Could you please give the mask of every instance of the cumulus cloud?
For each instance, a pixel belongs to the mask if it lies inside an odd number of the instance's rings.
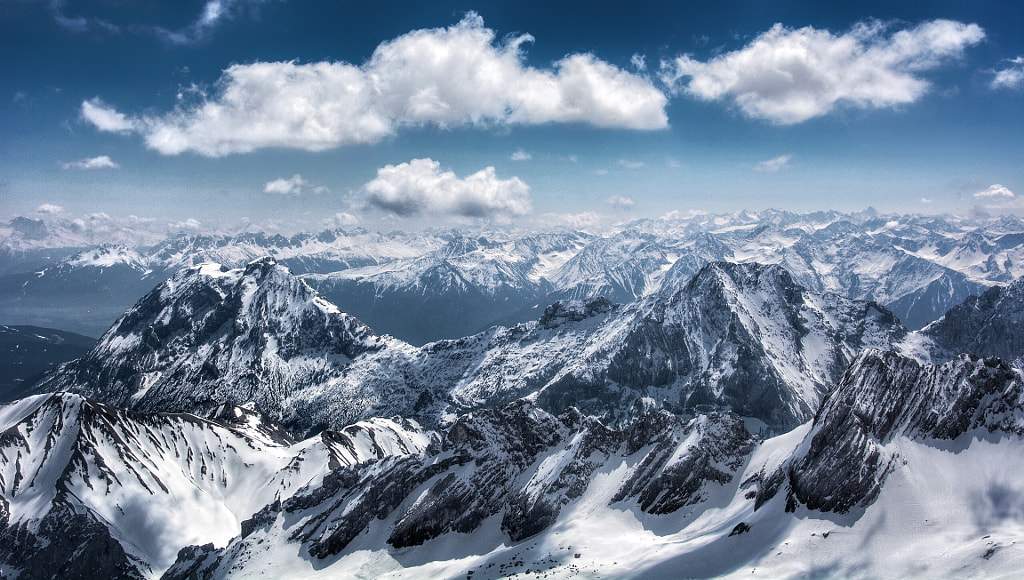
[[[496,177],[494,167],[488,167],[463,179],[451,171],[441,171],[439,162],[427,158],[394,165],[388,165],[378,170],[376,178],[364,185],[369,204],[400,216],[410,216],[428,213],[437,214],[447,214],[470,217],[509,216],[524,215],[532,211],[532,205],[529,186],[516,177],[504,180]]]
[[[758,163],[754,167],[754,171],[765,172],[776,172],[785,167],[792,157],[791,155],[784,155]]]
[[[357,225],[360,221],[356,216],[346,212],[339,212],[325,221],[328,227],[336,228],[341,227],[345,227]]]
[[[82,103],[80,112],[82,119],[92,124],[101,131],[126,133],[139,128],[137,121],[128,118],[103,102],[98,96]]]
[[[888,35],[886,26],[878,22],[863,23],[840,35],[810,27],[794,29],[777,24],[742,49],[723,54],[703,63],[684,55],[661,64],[661,79],[675,90],[702,100],[733,102],[745,116],[778,124],[793,124],[827,114],[840,105],[866,109],[883,108],[915,102],[929,90],[929,83],[917,74],[962,55],[965,49],[982,41],[986,36],[981,26],[946,20],[934,20]]]
[[[616,194],[609,197],[605,200],[606,204],[617,210],[630,210],[635,206],[635,201],[632,197]]]
[[[920,200],[922,203],[929,204],[933,202],[933,200],[929,198],[923,197]]]
[[[511,155],[511,161],[527,161],[532,159],[532,155],[522,149],[519,149]]]
[[[379,45],[369,60],[361,66],[340,62],[261,62],[234,65],[223,71],[214,96],[201,96],[197,103],[182,104],[167,114],[128,117],[96,99],[82,103],[82,116],[103,131],[133,131],[142,134],[148,147],[165,154],[193,152],[209,156],[243,153],[266,147],[282,147],[318,151],[345,145],[374,143],[403,127],[430,125],[441,127],[561,123],[583,123],[598,127],[649,130],[667,127],[666,97],[648,78],[624,71],[589,54],[570,54],[546,70],[525,66],[522,45],[533,40],[528,34],[497,42],[495,32],[487,28],[477,14],[471,13],[450,28],[416,30]]]
[[[618,162],[619,165],[627,169],[633,170],[638,169],[644,166],[644,162],[622,159],[621,158]]]
[[[323,194],[329,192],[328,188],[316,185],[306,180],[300,174],[296,174],[289,178],[279,178],[266,183],[262,192],[269,194],[299,196],[305,193]]]
[[[994,72],[995,76],[990,85],[991,89],[1024,89],[1024,55],[1013,59],[1008,59],[1012,66]]]
[[[169,224],[169,227],[172,232],[199,232],[202,228],[202,223],[194,218],[189,218],[183,221]]]
[[[48,203],[44,203],[37,208],[35,212],[42,214],[48,214],[50,215],[57,214],[63,211],[63,207],[61,206]]]
[[[1006,187],[1000,184],[993,184],[985,190],[973,194],[973,197],[984,200],[1000,202],[1011,201],[1016,198],[1015,194]]]
[[[116,169],[120,167],[117,163],[113,162],[109,156],[104,155],[71,162],[61,163],[62,169],[76,169],[83,170],[102,169],[107,168]]]

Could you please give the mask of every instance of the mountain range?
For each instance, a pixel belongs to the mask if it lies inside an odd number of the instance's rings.
[[[910,330],[920,329],[969,297],[1024,276],[1024,222],[1015,217],[974,218],[827,212],[802,214],[771,210],[760,213],[700,214],[641,220],[595,230],[525,231],[495,228],[379,233],[355,227],[287,236],[257,232],[159,237],[147,231],[125,227],[81,231],[76,224],[18,218],[0,226],[0,318],[7,324],[34,324],[98,336],[144,293],[182,268],[213,261],[236,269],[261,256],[272,256],[342,309],[377,330],[418,346],[444,338],[459,338],[499,324],[508,325],[536,319],[546,306],[560,299],[589,299],[601,296],[622,304],[658,291],[670,269],[683,282],[712,260],[782,265],[805,288],[878,303],[890,309]]]
[[[351,268],[344,276],[293,271],[277,257],[260,257],[241,264],[192,263],[161,279],[109,327],[85,355],[48,371],[25,398],[0,406],[0,567],[23,578],[88,575],[118,578],[325,577],[574,577],[1013,576],[1024,566],[1024,325],[1024,278],[1012,278],[1014,248],[992,221],[984,234],[948,232],[959,244],[914,247],[914,238],[950,227],[918,217],[902,225],[876,216],[802,215],[734,215],[711,228],[702,220],[648,223],[646,233],[623,231],[603,236],[573,232],[520,241],[520,269],[508,269],[508,247],[481,236],[450,236],[432,252],[454,247],[446,261],[470,289],[495,278],[543,281],[547,298],[506,317],[508,324],[420,345],[378,331],[315,289],[328,278],[358,280],[357,270],[425,278],[397,264],[427,260],[421,253]],[[913,330],[884,302],[825,289],[832,279],[792,267],[799,259],[840,278],[855,271],[862,283],[894,289],[906,280],[889,270],[940,255],[973,276],[980,289]],[[896,244],[915,262],[883,260],[867,243]],[[1006,258],[984,279],[979,255]],[[806,250],[805,236],[832,241],[829,250]],[[776,254],[765,241],[789,231],[785,248]],[[849,245],[875,256],[874,268]],[[817,230],[799,224],[833,220]]]

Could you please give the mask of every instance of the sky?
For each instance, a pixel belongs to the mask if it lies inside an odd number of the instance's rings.
[[[407,229],[446,224],[577,224],[665,216],[672,212],[783,209],[796,211],[877,209],[888,213],[1024,213],[1024,4],[1014,1],[797,2],[725,1],[711,3],[621,2],[352,2],[333,0],[92,0],[0,0],[0,220],[22,215],[44,219],[142,220],[180,231],[243,228],[314,231],[329,227]]]

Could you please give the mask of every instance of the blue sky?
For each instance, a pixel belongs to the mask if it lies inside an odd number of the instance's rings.
[[[246,223],[293,231],[354,224],[393,229],[490,220],[500,223],[570,223],[660,216],[672,211],[864,209],[917,213],[1018,212],[1024,208],[1024,9],[1020,2],[724,2],[671,6],[664,2],[592,3],[527,2],[497,3],[208,0],[185,2],[101,0],[0,0],[0,219],[21,215],[58,220],[103,213],[115,220],[137,215],[177,229],[230,228]]]

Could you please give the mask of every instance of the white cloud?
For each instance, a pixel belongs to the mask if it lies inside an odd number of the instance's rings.
[[[785,167],[792,157],[791,155],[784,155],[758,163],[754,167],[754,171],[765,172],[776,172]]]
[[[933,202],[933,200],[928,198],[922,197],[920,200],[922,203],[929,204]]]
[[[731,101],[747,116],[779,124],[794,124],[829,113],[840,105],[869,109],[890,107],[914,102],[928,91],[930,84],[915,74],[936,67],[949,59],[959,57],[966,48],[982,41],[986,33],[977,25],[945,20],[935,20],[886,36],[886,27],[878,22],[859,24],[845,34],[837,35],[810,27],[793,29],[777,24],[742,49],[718,56],[704,63],[685,55],[662,64],[662,80],[676,90],[706,101]]]
[[[169,224],[169,227],[172,232],[199,232],[202,228],[202,223],[194,218],[189,218],[180,222]]]
[[[116,169],[120,167],[117,163],[113,162],[109,156],[104,155],[95,157],[83,159],[78,161],[61,163],[62,169],[76,169],[83,170],[102,169],[107,168]]]
[[[605,168],[600,168],[593,171],[593,174],[597,176],[603,176],[608,174],[609,170]]]
[[[42,214],[57,214],[63,211],[63,207],[61,206],[48,203],[44,203],[37,208],[35,212]]]
[[[621,159],[618,162],[619,165],[627,169],[633,170],[638,169],[644,166],[644,162]]]
[[[163,40],[170,43],[181,45],[192,44],[206,39],[221,22],[232,19],[238,14],[244,13],[244,10],[263,3],[266,0],[207,0],[197,18],[187,27],[176,30],[170,30],[159,26],[143,27],[150,30]]]
[[[74,32],[83,32],[89,29],[89,21],[84,17],[69,17],[65,15],[63,11],[65,2],[62,0],[50,0],[49,7],[52,15],[56,23],[65,28]]]
[[[151,34],[168,43],[182,45],[195,43],[206,39],[221,22],[232,19],[241,14],[253,13],[253,7],[267,0],[207,0],[200,12],[192,23],[180,29],[172,30],[156,25],[138,22],[116,23],[89,15],[68,16],[65,11],[65,0],[49,0],[49,8],[55,22],[63,28],[79,33],[89,31],[93,31],[116,35],[127,29],[134,33]]]
[[[532,211],[529,186],[516,177],[505,180],[497,178],[493,167],[488,167],[463,179],[458,178],[453,171],[441,171],[439,162],[427,158],[394,165],[388,165],[378,170],[377,177],[363,186],[371,205],[401,216],[409,216],[427,213],[479,217],[524,215]]]
[[[148,147],[165,154],[178,154],[189,151],[209,156],[243,153],[266,147],[282,147],[318,151],[350,144],[374,143],[406,126],[434,125],[440,127],[560,123],[584,123],[599,127],[647,130],[667,128],[666,96],[646,78],[620,69],[589,54],[572,54],[543,69],[525,66],[521,46],[533,38],[525,34],[499,42],[477,14],[471,13],[450,28],[416,30],[379,45],[369,60],[361,66],[340,62],[260,62],[234,65],[223,71],[216,94],[162,115],[129,118],[95,99],[82,103],[82,116],[103,131],[133,131],[142,134]]]
[[[103,102],[98,96],[81,104],[81,117],[102,131],[126,133],[140,129],[137,121],[128,118]]]
[[[682,220],[687,220],[709,215],[706,211],[690,209],[683,212],[677,210],[673,210],[666,213],[659,217],[658,219],[667,221]]]
[[[357,225],[360,221],[358,217],[346,212],[339,212],[325,221],[328,227],[337,228]]]
[[[1001,70],[995,71],[995,76],[989,87],[995,89],[1005,88],[1008,89],[1024,89],[1024,56],[1021,56],[1007,61],[1014,65]]]
[[[289,178],[279,178],[266,183],[262,192],[269,194],[299,196],[305,193],[321,194],[330,192],[328,188],[316,185],[306,180],[300,174],[296,174]]]
[[[591,211],[574,214],[557,214],[551,213],[543,214],[537,217],[536,223],[543,227],[567,227],[575,229],[585,229],[600,226],[603,220],[600,215]]]
[[[973,194],[973,197],[991,201],[1013,201],[1016,197],[1014,193],[1004,186],[1000,184],[994,184],[985,190]]]
[[[635,204],[635,200],[630,197],[617,194],[608,197],[605,201],[606,204],[617,210],[631,210]]]
[[[511,161],[526,161],[532,159],[532,155],[522,149],[519,149],[511,155]]]

